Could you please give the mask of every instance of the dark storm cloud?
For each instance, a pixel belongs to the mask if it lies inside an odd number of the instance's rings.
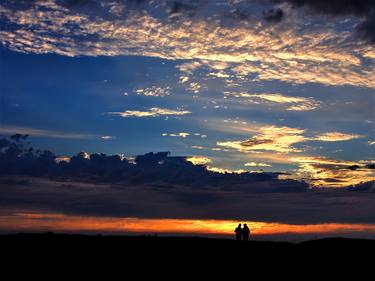
[[[134,162],[116,155],[108,155],[100,153],[89,154],[82,152],[67,159],[63,160],[49,151],[34,150],[27,139],[27,135],[16,134],[9,140],[0,138],[0,175],[21,175],[56,178],[83,179],[91,182],[119,183],[140,185],[145,184],[154,184],[175,185],[193,188],[198,187],[212,187],[225,189],[229,186],[240,186],[250,192],[304,192],[308,187],[307,183],[291,180],[278,180],[279,173],[245,173],[241,174],[231,173],[222,174],[208,171],[204,165],[195,165],[187,160],[187,157],[171,157],[168,152],[149,153],[135,157]]]
[[[375,0],[328,0],[330,1],[324,0],[273,0],[278,3],[285,2],[290,4],[295,7],[305,7],[311,9],[311,10],[319,13],[323,13],[335,15],[352,15],[367,16],[370,11],[375,8]]]
[[[363,39],[371,43],[375,44],[375,10],[373,10],[373,11],[370,17],[369,17],[364,21],[362,23],[358,25],[356,30],[358,35]]]
[[[270,9],[263,12],[263,16],[266,21],[271,22],[279,22],[283,19],[284,15],[284,13],[282,9],[278,8],[276,9]]]
[[[198,8],[194,5],[181,2],[177,1],[172,1],[168,3],[170,7],[170,13],[173,14],[184,13],[191,12],[197,9]]]
[[[183,186],[150,185],[94,183],[77,182],[58,179],[54,180],[39,178],[34,178],[7,176],[0,178],[0,206],[3,209],[34,210],[71,215],[107,217],[173,218],[182,219],[215,219],[259,221],[289,223],[293,224],[336,223],[375,223],[374,217],[375,207],[374,203],[375,193],[364,186],[360,191],[339,190],[335,189],[327,190],[314,190],[302,193],[248,193],[244,187],[233,187],[225,190],[221,189],[197,187],[193,189],[187,189]]]
[[[375,0],[333,0],[329,1],[323,0],[274,0],[274,2],[279,3],[287,3],[291,4],[295,8],[307,8],[310,12],[324,14],[334,16],[353,16],[361,18],[361,23],[357,24],[356,33],[357,37],[361,39],[370,43],[375,43]]]

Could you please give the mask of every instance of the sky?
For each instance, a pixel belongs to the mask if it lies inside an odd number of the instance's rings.
[[[369,166],[375,162],[375,3],[371,0],[350,1],[266,0],[171,1],[167,0],[45,0],[23,1],[5,0],[0,3],[0,134],[6,136],[16,133],[30,134],[34,146],[68,157],[82,151],[133,156],[149,152],[168,151],[175,156],[187,156],[195,164],[205,164],[209,170],[218,172],[231,171],[238,172],[251,171],[282,172],[282,177],[305,181],[312,187],[341,188],[375,180],[374,170]]]

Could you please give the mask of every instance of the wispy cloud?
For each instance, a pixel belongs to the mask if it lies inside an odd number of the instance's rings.
[[[362,136],[357,134],[349,134],[337,132],[328,132],[311,139],[314,140],[321,141],[330,142],[347,141],[360,138],[364,136]]]
[[[2,125],[0,128],[0,134],[4,134],[7,135],[19,133],[22,134],[28,134],[32,136],[43,137],[53,138],[72,139],[95,139],[104,138],[99,135],[91,134],[73,133],[69,132],[65,132],[50,130],[41,129],[28,127]]]
[[[114,136],[110,136],[106,135],[107,136],[101,136],[100,138],[103,140],[111,140],[116,138]]]
[[[157,97],[163,97],[167,96],[171,94],[171,88],[169,87],[161,87],[153,86],[149,88],[139,88],[135,90],[135,92],[137,95]]]
[[[191,133],[181,132],[179,133],[163,133],[162,136],[177,137],[185,138],[191,135],[189,134]]]
[[[307,98],[295,96],[288,96],[278,93],[265,93],[255,94],[244,92],[224,92],[225,97],[233,97],[240,98],[249,102],[256,103],[260,103],[262,102],[274,104],[285,105],[287,108],[287,110],[294,111],[307,111],[317,109],[320,105],[320,103],[312,98]]]
[[[272,165],[266,163],[252,162],[247,162],[249,163],[245,163],[244,166],[247,167],[272,167]]]
[[[177,116],[191,114],[191,112],[186,110],[176,110],[170,109],[160,108],[154,107],[156,108],[150,108],[149,110],[145,111],[131,110],[127,110],[123,112],[110,112],[109,114],[119,115],[120,116],[125,118],[128,117],[148,117],[169,116]]]
[[[193,137],[206,138],[207,138],[207,135],[199,133],[192,133],[184,132],[181,132],[177,133],[162,133],[162,136],[169,137],[177,137],[186,138],[190,136]]]

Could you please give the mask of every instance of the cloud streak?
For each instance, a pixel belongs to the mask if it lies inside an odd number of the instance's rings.
[[[2,125],[0,128],[0,134],[8,135],[12,135],[17,133],[22,134],[27,134],[32,136],[41,137],[53,138],[70,139],[100,139],[100,138],[104,139],[105,137],[106,136],[101,137],[100,135],[90,134],[75,133],[65,132],[50,130],[41,129],[28,127],[14,126]]]
[[[356,139],[364,137],[363,136],[356,134],[349,134],[337,132],[328,132],[311,139],[314,140],[327,142],[331,142],[346,141],[352,140]]]
[[[313,110],[319,108],[320,103],[312,98],[307,98],[295,96],[289,96],[283,95],[279,93],[265,93],[255,94],[243,92],[224,92],[225,97],[233,97],[242,99],[252,103],[265,103],[270,104],[285,105],[289,111],[308,111]]]
[[[146,111],[132,110],[127,110],[123,112],[109,112],[109,114],[118,115],[125,118],[130,117],[149,117],[170,116],[179,116],[184,115],[191,114],[191,112],[186,110],[179,110],[169,109],[154,107]]]

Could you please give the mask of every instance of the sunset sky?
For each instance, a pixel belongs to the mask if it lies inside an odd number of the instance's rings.
[[[206,165],[209,170],[219,172],[267,171],[284,173],[280,177],[306,181],[312,187],[341,188],[374,180],[375,144],[375,1],[225,0],[212,1],[204,0],[177,1],[163,0],[40,0],[26,1],[4,0],[0,5],[0,135],[8,136],[14,133],[30,134],[34,147],[52,150],[57,155],[68,157],[82,151],[133,156],[149,152],[170,151],[172,156],[187,156],[192,163]],[[375,223],[369,219],[331,216],[329,223]],[[304,222],[288,220],[283,217],[274,219],[282,223]],[[243,215],[249,222],[264,219],[261,215],[255,219]],[[23,209],[17,206],[17,213],[23,213]],[[65,210],[52,210],[54,215]],[[368,198],[375,199],[372,192]],[[369,201],[368,210],[373,210]]]

